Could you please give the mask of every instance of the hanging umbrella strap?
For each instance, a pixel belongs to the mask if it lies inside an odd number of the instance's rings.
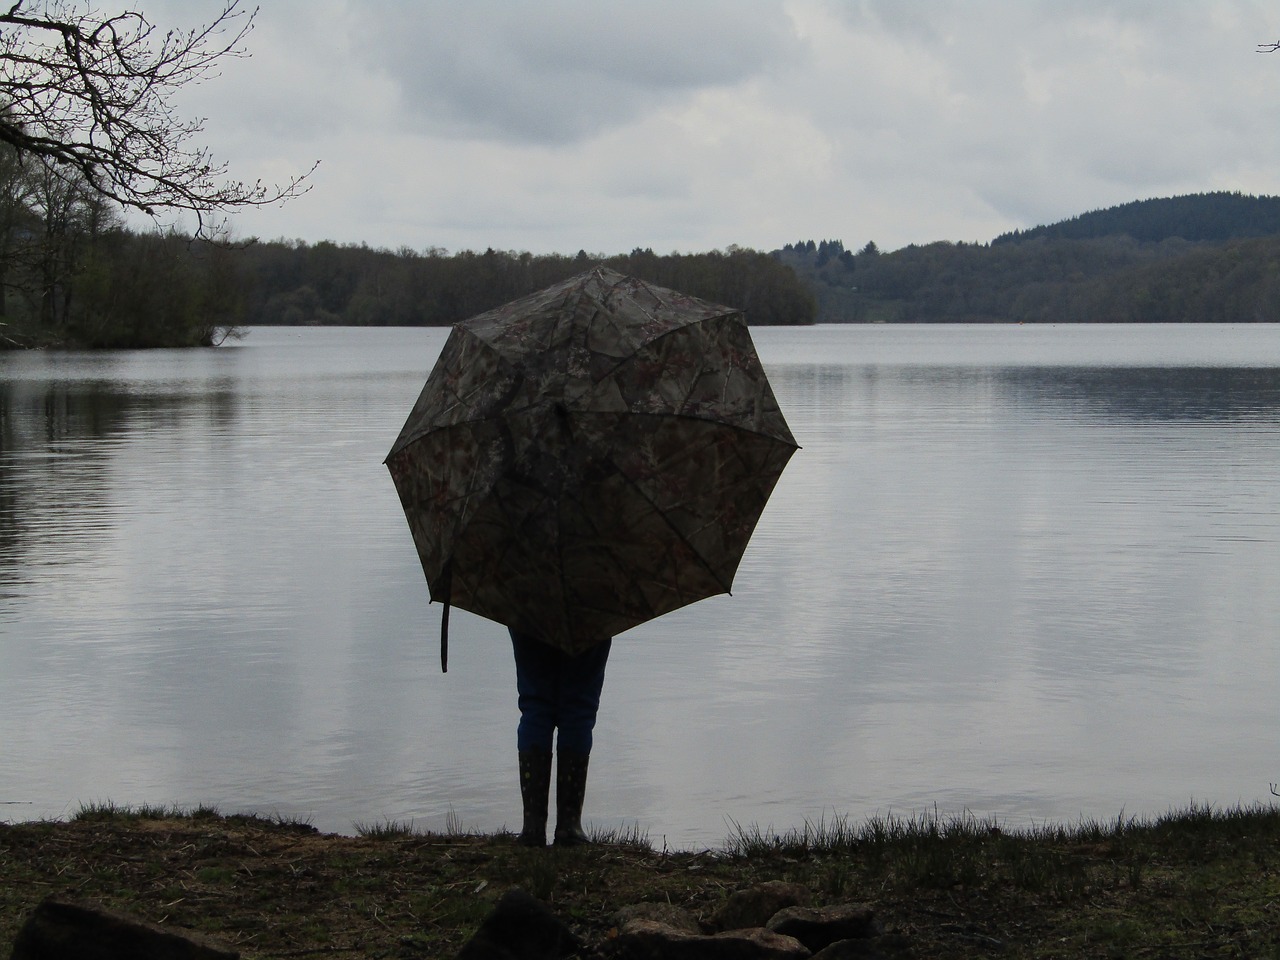
[[[448,649],[448,629],[450,608],[452,571],[452,560],[446,562],[442,583],[444,595],[441,625],[440,655],[442,673],[447,673]]]
[[[441,663],[442,673],[447,673],[448,647],[448,627],[450,604],[446,599],[444,606],[442,615],[441,640]]]

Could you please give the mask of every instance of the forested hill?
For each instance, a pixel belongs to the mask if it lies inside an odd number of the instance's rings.
[[[1167,198],[1135,201],[1107,209],[1089,212],[1054,224],[1000,235],[992,241],[993,245],[1037,239],[1096,239],[1114,236],[1127,236],[1140,241],[1157,242],[1172,238],[1194,241],[1223,241],[1280,234],[1280,197],[1257,197],[1238,193],[1216,192]]]
[[[1132,203],[998,238],[989,244],[939,242],[883,253],[871,242],[855,253],[838,240],[804,241],[773,252],[775,257],[805,278],[819,303],[818,322],[1280,322],[1280,198],[1218,193]]]

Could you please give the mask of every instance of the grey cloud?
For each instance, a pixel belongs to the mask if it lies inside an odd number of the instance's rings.
[[[994,33],[1021,22],[1033,22],[1048,26],[1085,22],[1104,26],[1126,24],[1138,26],[1156,36],[1175,36],[1186,20],[1199,16],[1204,6],[1203,0],[1126,0],[1122,4],[1111,0],[1017,0],[987,0],[958,4],[950,0],[867,0],[854,4],[836,0],[823,0],[824,6],[855,28],[875,26],[893,34],[926,42],[935,42],[945,38],[954,30],[972,24]],[[1247,0],[1233,0],[1227,6],[1246,9],[1255,8],[1258,3]],[[1045,48],[1045,58],[1052,58],[1054,50]]]
[[[221,76],[183,93],[182,114],[209,117],[208,142],[239,176],[277,178],[323,159],[312,193],[294,204],[245,214],[243,233],[364,240],[378,244],[535,250],[707,249],[737,243],[766,247],[804,235],[873,239],[884,248],[942,238],[973,240],[1137,198],[1212,189],[1276,193],[1280,57],[1254,54],[1255,43],[1280,36],[1280,12],[1261,0],[681,0],[272,0],[261,7],[246,61],[228,61]],[[196,23],[221,7],[216,0],[147,0],[145,7],[164,26]]]
[[[611,4],[582,0],[518,4],[487,0],[461,4],[443,1],[388,7],[358,44],[362,56],[396,82],[408,113],[431,132],[490,139],[553,144],[573,142],[626,123],[652,109],[702,88],[733,85],[802,57],[803,50],[780,3],[742,2]]]
[[[1258,121],[1256,98],[1238,94],[1256,84],[1280,85],[1280,67],[1269,65],[1275,79],[1268,81],[1251,49],[1257,35],[1266,33],[1260,4],[1241,0],[1107,3],[1090,0],[1067,4],[1037,0],[956,4],[921,0],[868,0],[860,4],[814,1],[849,32],[845,42],[885,52],[864,70],[848,69],[842,95],[813,110],[826,130],[839,130],[839,115],[856,119],[860,134],[846,138],[840,160],[854,178],[860,173],[892,190],[911,181],[952,182],[956,198],[973,195],[1004,219],[1026,225],[1144,196],[1201,190],[1231,182],[1231,171],[1257,162],[1275,141]]]

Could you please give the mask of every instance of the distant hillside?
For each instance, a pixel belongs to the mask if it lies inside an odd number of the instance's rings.
[[[1005,235],[988,244],[938,242],[883,254],[870,243],[854,254],[838,240],[789,244],[772,255],[803,278],[819,304],[818,322],[1280,322],[1280,198],[1216,193],[1161,200],[1141,201],[1087,214],[1057,224]]]
[[[1140,241],[1157,242],[1173,238],[1194,241],[1223,242],[1231,240],[1280,234],[1280,197],[1256,197],[1238,193],[1217,192],[1168,198],[1136,201],[1107,209],[1089,212],[1054,224],[1000,235],[992,241],[993,245],[1039,239],[1096,239],[1115,236],[1127,236]]]
[[[869,243],[859,255],[845,249],[841,240],[823,240],[819,242],[810,240],[788,245],[771,254],[784,265],[791,268],[809,290],[817,304],[816,314],[817,322],[839,322],[853,319],[858,310],[858,296],[852,277],[858,256],[868,257],[876,255],[877,251],[874,243]]]

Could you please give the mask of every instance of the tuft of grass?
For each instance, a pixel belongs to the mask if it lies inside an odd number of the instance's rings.
[[[414,837],[417,833],[413,821],[399,821],[387,819],[378,823],[370,824],[355,822],[353,826],[358,836],[379,840],[406,839]]]
[[[630,847],[640,851],[651,852],[652,848],[647,832],[638,824],[624,825],[614,828],[607,828],[592,826],[588,831],[592,843],[599,844]]]
[[[119,806],[112,801],[95,801],[87,803],[82,802],[77,810],[71,817],[72,822],[80,821],[87,822],[111,820],[123,815],[125,809]]]
[[[72,817],[72,821],[91,822],[100,822],[118,820],[218,819],[221,815],[216,807],[204,805],[189,809],[163,805],[145,804],[137,806],[120,805],[111,800],[82,803]]]
[[[731,820],[732,831],[724,845],[725,852],[731,857],[747,857],[767,855],[802,856],[824,855],[829,856],[858,852],[879,851],[926,843],[971,841],[1002,833],[1000,825],[995,820],[981,820],[969,814],[955,817],[943,817],[936,812],[905,818],[890,815],[872,818],[860,825],[851,823],[847,816],[838,815],[815,822],[806,820],[803,826],[778,835],[755,826],[745,827]]]
[[[405,839],[435,836],[451,839],[477,838],[483,835],[479,831],[466,827],[459,815],[451,808],[446,812],[443,832],[438,834],[433,831],[419,830],[413,821],[399,821],[389,818],[383,821],[371,824],[357,821],[352,824],[358,836],[374,839]]]
[[[241,813],[225,815],[215,805],[201,804],[191,808],[150,804],[134,806],[118,804],[110,800],[82,803],[71,818],[71,822],[96,823],[143,821],[178,821],[211,822],[220,821],[243,826],[262,826],[300,832],[317,832],[310,820],[278,814]]]
[[[445,817],[445,835],[451,837],[460,837],[467,836],[473,833],[465,828],[461,818],[451,806],[447,811]]]
[[[257,825],[280,829],[292,832],[318,833],[310,817],[297,817],[274,812],[270,814],[250,813],[241,813],[232,815],[224,818],[229,821],[252,826]]]

